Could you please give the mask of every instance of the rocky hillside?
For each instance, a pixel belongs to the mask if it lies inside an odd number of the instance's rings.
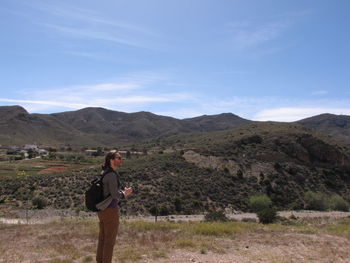
[[[318,131],[341,139],[350,145],[350,116],[343,115],[325,114],[320,115],[304,119],[297,122],[302,125],[307,127]]]

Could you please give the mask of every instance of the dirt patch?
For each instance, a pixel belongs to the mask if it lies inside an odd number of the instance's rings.
[[[172,250],[165,259],[143,261],[150,263],[179,263],[186,262],[209,263],[213,262],[228,263],[248,263],[253,262],[266,263],[277,262],[275,263],[306,262],[323,263],[334,262],[345,263],[349,262],[350,256],[346,248],[350,244],[349,240],[342,238],[324,235],[314,235],[296,234],[265,234],[264,235],[254,234],[243,236],[234,240],[229,239],[217,241],[217,245],[226,249],[220,253],[216,253],[199,249],[191,251],[178,249]]]
[[[183,156],[187,162],[192,163],[201,168],[207,168],[214,169],[218,171],[228,170],[231,175],[237,175],[237,173],[242,167],[236,162],[232,160],[226,160],[222,158],[214,156],[205,156],[195,152],[191,150],[185,152]],[[246,177],[254,177],[259,178],[260,173],[262,172],[266,174],[274,171],[273,164],[265,162],[258,162],[253,164],[252,164],[250,168],[245,170],[244,173]]]
[[[221,170],[228,169],[231,174],[236,174],[240,167],[239,167],[238,163],[237,163],[232,160],[223,160],[222,158],[214,156],[205,156],[197,153],[191,150],[186,152],[185,152],[183,156],[187,162],[192,163],[196,165],[201,168],[208,168],[217,170]]]
[[[44,169],[37,173],[40,174],[46,174],[58,172],[64,171],[68,170],[68,168],[63,166],[54,166],[56,167],[52,167]]]

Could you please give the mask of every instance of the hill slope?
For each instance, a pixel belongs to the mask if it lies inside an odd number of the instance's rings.
[[[342,115],[324,114],[319,115],[304,119],[296,122],[302,125],[307,127],[332,136],[337,137],[341,139],[350,144],[350,116]]]
[[[256,193],[267,193],[279,209],[304,209],[304,195],[307,190],[320,191],[330,194],[339,194],[350,202],[350,158],[349,149],[341,145],[334,144],[329,138],[296,124],[269,123],[254,124],[227,131],[175,135],[159,139],[160,146],[173,145],[182,149],[170,154],[153,154],[136,158],[128,159],[120,169],[122,185],[131,185],[134,189],[134,194],[126,202],[123,212],[146,214],[152,206],[158,205],[172,213],[197,213],[216,208],[229,208],[247,210],[247,198]],[[97,170],[81,170],[57,175],[29,176],[25,180],[8,177],[1,178],[0,190],[6,197],[5,203],[13,198],[19,198],[23,201],[30,200],[30,193],[43,193],[47,198],[51,206],[62,208],[83,208],[83,192],[92,175],[99,174]],[[26,189],[32,189],[29,193]]]

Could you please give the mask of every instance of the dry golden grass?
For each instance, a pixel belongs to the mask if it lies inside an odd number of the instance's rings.
[[[133,222],[122,221],[113,258],[119,262],[187,262],[192,258],[202,262],[341,262],[350,262],[350,218],[336,220],[292,222],[282,224],[262,225],[255,223],[232,222],[220,223],[191,222],[185,223],[163,222],[154,223],[141,221]],[[1,237],[0,242],[0,263],[27,262],[50,262],[54,263],[73,262],[94,262],[97,242],[98,230],[97,219],[72,219],[37,225],[10,225],[0,224]]]

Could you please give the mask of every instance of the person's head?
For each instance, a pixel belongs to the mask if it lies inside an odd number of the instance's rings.
[[[109,151],[105,157],[105,160],[103,166],[102,164],[102,169],[105,170],[111,169],[116,170],[122,163],[122,158],[120,154],[117,150],[111,150],[113,151]]]

